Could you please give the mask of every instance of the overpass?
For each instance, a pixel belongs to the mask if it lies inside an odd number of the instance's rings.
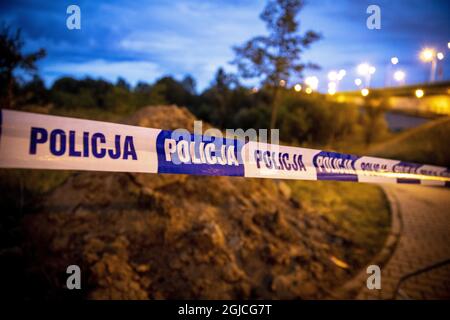
[[[368,104],[375,107],[381,106],[391,111],[395,111],[422,116],[446,116],[450,115],[450,81],[443,81],[430,84],[418,84],[406,86],[383,88],[370,88],[369,96],[363,97],[359,91],[339,92],[329,98],[340,103],[350,103],[361,106]],[[421,98],[416,97],[416,90],[421,89],[424,94]]]

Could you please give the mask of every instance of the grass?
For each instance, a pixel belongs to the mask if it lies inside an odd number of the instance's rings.
[[[2,209],[2,213],[0,217],[0,251],[5,248],[16,246],[21,243],[20,239],[21,235],[20,231],[22,218],[27,214],[29,214],[37,210],[42,202],[42,198],[49,192],[63,183],[74,172],[68,171],[5,169],[0,169],[0,206]]]
[[[349,235],[352,240],[365,249],[372,255],[376,254],[383,244],[390,228],[390,218],[389,205],[384,193],[378,186],[374,185],[361,183],[326,181],[290,181],[288,183],[292,190],[292,194],[302,205],[311,210],[326,217],[337,225],[345,232]],[[368,257],[360,257],[364,260]]]
[[[47,193],[63,183],[68,177],[74,173],[73,171],[57,170],[36,170],[14,169],[0,169],[0,176],[1,181],[0,186],[0,191],[2,195],[0,198],[0,204],[3,209],[4,210],[8,209],[9,213],[12,211],[24,211],[24,209],[33,210],[36,206],[36,202]]]
[[[370,254],[375,255],[382,246],[390,228],[390,221],[389,204],[383,192],[378,186],[369,184],[359,183],[324,181],[290,181],[289,184],[293,192],[293,196],[301,203],[312,211],[325,216],[336,224],[344,231],[358,244],[368,250]],[[385,137],[385,141],[374,145],[368,149],[362,140],[355,138],[351,142],[347,141],[333,145],[332,149],[337,151],[362,155],[368,155],[414,162],[450,166],[450,149],[446,142],[450,136],[450,117],[430,121],[420,126],[398,134],[390,134]]]
[[[393,138],[385,142],[377,144],[369,149],[368,154],[371,155],[386,158],[396,159],[413,162],[438,165],[450,167],[450,149],[448,146],[448,140],[450,136],[450,117],[430,121],[422,125],[399,134]]]

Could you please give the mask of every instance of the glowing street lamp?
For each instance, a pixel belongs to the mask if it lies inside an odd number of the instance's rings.
[[[337,83],[335,82],[329,82],[328,85],[328,94],[333,95],[336,93],[337,89]]]
[[[335,71],[330,71],[328,74],[328,79],[331,81],[336,81],[338,77],[338,73]]]
[[[385,86],[390,86],[391,84],[391,79],[393,76],[393,67],[399,63],[399,59],[397,56],[393,56],[392,58],[391,56],[390,62],[387,67],[386,71],[385,80]]]
[[[432,83],[435,79],[437,61],[437,57],[436,52],[434,49],[430,48],[426,48],[421,51],[420,55],[420,59],[424,62],[431,62],[430,81]],[[442,53],[442,57],[443,59],[443,55]]]
[[[359,78],[358,78],[354,80],[355,85],[359,87],[362,83],[362,80]]]
[[[442,61],[444,58],[445,57],[443,52],[438,52],[436,55],[437,59],[440,61]],[[441,80],[443,77],[443,66],[441,65],[440,64],[438,72],[438,77],[440,74]],[[437,63],[439,63],[438,61]]]
[[[424,91],[421,89],[416,89],[415,92],[415,96],[420,99],[421,98],[424,96]]]
[[[405,72],[404,72],[400,70],[399,70],[395,72],[393,76],[396,81],[402,84],[403,84],[406,76]]]
[[[305,84],[312,90],[317,90],[319,82],[318,78],[315,76],[305,77]]]
[[[361,91],[361,95],[365,97],[369,95],[369,90],[367,88],[363,88]]]
[[[280,80],[279,83],[280,86],[283,87],[286,85],[286,81],[284,80]]]
[[[340,70],[339,71],[337,76],[337,80],[339,80],[339,81],[343,79],[343,78],[346,74],[346,70],[342,69]]]
[[[365,75],[369,73],[369,65],[367,63],[363,63],[359,65],[358,64],[357,70],[360,75]]]
[[[435,50],[430,48],[426,48],[421,51],[420,56],[421,60],[425,62],[429,62],[433,60],[435,55]]]
[[[294,86],[294,89],[296,92],[300,92],[302,88],[303,87],[299,84],[297,84]]]
[[[357,70],[359,74],[365,77],[365,86],[367,87],[371,86],[370,85],[371,76],[376,72],[376,68],[375,67],[370,65],[367,63],[363,63],[359,65],[358,64]]]
[[[312,93],[312,89],[309,87],[308,86],[305,90],[305,91],[307,94],[311,94]]]
[[[333,70],[328,73],[328,78],[331,82],[329,83],[334,83],[335,87],[334,88],[334,92],[336,92],[339,83],[343,78],[346,74],[346,70],[342,69],[338,71],[335,71]]]

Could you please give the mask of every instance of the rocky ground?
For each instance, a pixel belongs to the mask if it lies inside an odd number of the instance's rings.
[[[272,299],[325,298],[330,290],[348,279],[352,273],[334,257],[347,257],[354,251],[364,250],[328,218],[302,206],[302,201],[291,197],[290,187],[285,183],[266,179],[248,179],[233,177],[212,177],[173,175],[83,172],[74,174],[64,183],[46,197],[39,212],[25,216],[23,223],[24,243],[16,254],[26,267],[27,285],[39,289],[29,290],[24,296],[62,299],[74,297],[97,299],[227,299],[242,298]],[[127,122],[132,124],[165,129],[186,128],[193,131],[193,117],[186,109],[173,107],[149,107],[141,110]],[[82,272],[82,291],[75,293],[65,289],[66,267],[72,264],[80,265]]]

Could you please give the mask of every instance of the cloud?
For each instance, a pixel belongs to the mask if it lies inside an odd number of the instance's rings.
[[[23,29],[26,44],[25,51],[33,51],[44,46],[49,55],[39,63],[47,84],[61,75],[104,77],[113,80],[120,75],[134,84],[138,79],[150,81],[161,75],[170,74],[179,78],[189,73],[197,79],[199,89],[204,89],[209,83],[218,67],[234,68],[228,64],[233,58],[232,46],[240,44],[252,37],[267,33],[264,24],[258,17],[267,1],[255,0],[208,0],[149,1],[101,0],[96,1],[78,0],[82,17],[82,30],[74,31],[67,30],[65,22],[67,5],[72,4],[71,0],[49,1],[14,0],[0,3],[0,19]],[[348,70],[348,89],[352,88],[351,70],[360,62],[367,61],[376,64],[378,70],[374,78],[373,85],[383,85],[383,68],[391,55],[399,56],[402,64],[409,62],[408,81],[423,78],[423,67],[417,59],[417,52],[424,46],[446,46],[448,39],[449,1],[445,0],[423,1],[419,0],[397,1],[381,0],[377,2],[382,10],[382,29],[378,31],[367,30],[365,23],[367,7],[372,1],[334,0],[308,0],[299,16],[301,33],[309,29],[323,32],[324,38],[305,52],[303,59],[323,66],[323,71],[315,73],[325,79],[328,70],[344,68]],[[450,75],[450,59],[444,59],[444,75]]]

